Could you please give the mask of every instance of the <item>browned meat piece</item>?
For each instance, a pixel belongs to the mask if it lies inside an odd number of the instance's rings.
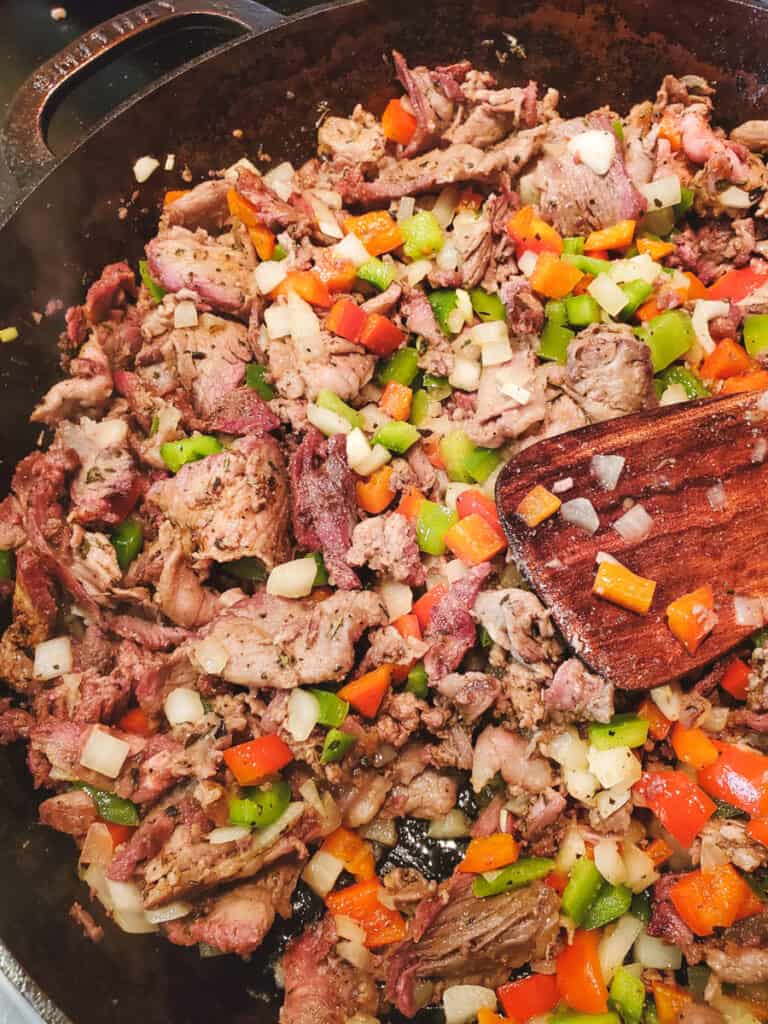
[[[294,534],[300,547],[309,551],[322,551],[331,584],[346,590],[359,588],[360,582],[347,560],[357,513],[353,476],[347,464],[345,435],[336,435],[326,441],[316,428],[310,427],[291,460],[292,504]]]
[[[428,881],[417,869],[397,867],[385,874],[382,879],[384,887],[392,897],[397,909],[408,914],[412,912],[414,905],[426,899],[434,896],[437,886],[434,881]]]
[[[416,129],[411,140],[403,151],[405,156],[409,157],[420,153],[436,144],[453,120],[456,100],[463,97],[457,87],[470,69],[470,64],[466,62],[447,68],[438,68],[433,71],[423,66],[410,69],[401,53],[393,50],[393,58],[397,76],[408,94],[408,98],[416,120]]]
[[[707,286],[730,269],[745,266],[749,261],[756,245],[754,222],[749,218],[731,220],[723,219],[710,221],[697,228],[686,226],[675,237],[676,250],[668,259],[668,264],[694,272]]]
[[[768,982],[768,948],[746,948],[727,941],[722,950],[705,943],[707,965],[712,969],[721,981],[742,985],[762,984]]]
[[[338,163],[347,163],[359,166],[365,171],[374,170],[379,159],[384,155],[386,144],[379,121],[373,115],[357,104],[350,118],[331,116],[324,118],[318,129],[318,153]]]
[[[768,150],[768,120],[751,120],[741,124],[730,133],[730,139],[747,147],[750,151],[761,153]]]
[[[545,369],[537,366],[537,359],[530,348],[518,348],[513,350],[512,358],[504,364],[483,368],[478,391],[476,412],[466,423],[467,433],[476,444],[497,448],[507,439],[519,437],[531,428],[544,420],[546,413],[545,391],[546,385]],[[511,390],[511,385],[515,386],[514,397],[501,391],[502,381],[506,390]]]
[[[666,874],[654,884],[652,913],[647,928],[648,934],[680,948],[689,964],[699,963],[702,958],[702,951],[695,941],[693,933],[679,916],[669,896],[669,889],[676,880],[682,876],[678,874]]]
[[[229,217],[227,196],[230,186],[226,180],[217,179],[201,183],[166,207],[164,211],[165,222],[170,226],[180,226],[193,231],[201,228],[207,231],[214,231],[221,228]]]
[[[93,336],[83,346],[79,354],[70,364],[70,377],[53,385],[32,412],[30,420],[53,426],[65,419],[74,419],[81,415],[101,415],[113,389],[113,380],[107,357],[99,341]]]
[[[183,466],[175,477],[157,481],[147,494],[147,501],[157,506],[181,532],[194,560],[212,559],[223,562],[250,556],[260,558],[269,569],[291,557],[288,533],[288,490],[286,469],[280,445],[268,435],[255,434],[238,439],[223,453]]]
[[[453,673],[445,676],[437,682],[436,690],[458,709],[464,720],[471,723],[478,718],[495,703],[501,692],[501,687],[498,680],[487,674],[473,671],[465,674]]]
[[[436,375],[447,376],[452,371],[454,364],[454,355],[450,342],[439,326],[427,297],[421,288],[414,288],[406,292],[400,311],[408,331],[422,337],[427,344],[419,359],[420,368]]]
[[[71,721],[51,717],[30,729],[28,759],[36,788],[47,783],[51,768],[55,768],[58,772],[105,789],[112,790],[119,784],[80,765],[80,755],[95,725]],[[122,772],[130,774],[132,759],[143,751],[146,744],[144,738],[99,726],[105,731],[129,743],[128,759]]]
[[[176,807],[152,810],[127,841],[120,846],[114,854],[107,870],[107,877],[117,881],[130,881],[138,865],[156,856],[177,827]],[[167,809],[173,810],[173,814],[165,813]]]
[[[71,484],[70,493],[72,504],[70,519],[83,524],[102,523],[113,525],[122,522],[131,511],[144,489],[144,485],[132,456],[127,447],[128,426],[120,420],[114,421],[108,437],[101,424],[84,417],[78,425],[66,421],[58,428],[55,445],[76,451],[80,461],[80,467]]]
[[[389,315],[399,302],[403,292],[402,286],[394,282],[386,289],[377,295],[371,297],[361,304],[361,308],[367,313],[377,313],[381,315]]]
[[[594,324],[579,333],[569,345],[563,388],[579,404],[591,421],[601,421],[624,415],[657,405],[649,347],[634,336],[631,328],[627,325]]]
[[[468,111],[464,120],[458,119],[443,136],[451,142],[471,144],[484,150],[520,128],[531,128],[554,115],[559,96],[555,90],[548,90],[542,102],[537,100],[537,84],[531,80],[525,88],[517,87],[495,89],[493,76],[485,72],[470,71],[460,89],[467,103]]]
[[[187,630],[175,627],[169,627],[134,616],[125,614],[111,615],[104,616],[105,625],[109,632],[128,640],[132,640],[152,651],[159,651],[174,647],[181,643],[191,635]]]
[[[426,928],[417,930],[417,923],[422,926],[418,909],[411,926],[411,936],[386,954],[387,996],[407,1018],[416,1013],[415,988],[419,979],[429,979],[438,983],[441,989],[452,984],[479,984],[495,987],[508,978],[511,971],[530,961],[544,958],[557,935],[558,927],[559,897],[541,881],[514,892],[481,900],[471,894],[469,879],[457,881],[455,877],[441,887],[446,899],[436,898],[425,905]]]
[[[322,389],[331,390],[344,400],[353,400],[372,377],[376,359],[359,345],[334,335],[321,327],[319,332],[296,341],[289,338],[275,339],[270,343],[267,354],[270,372],[278,394],[290,404],[303,397],[310,401],[314,400]],[[301,403],[297,429],[306,429],[306,418]]]
[[[568,721],[575,720],[609,722],[613,716],[614,708],[613,702],[614,694],[613,684],[599,676],[588,671],[586,667],[579,659],[571,658],[561,664],[543,694],[544,703],[551,713],[562,716]]]
[[[185,556],[181,540],[167,523],[161,527],[162,549],[162,570],[156,587],[155,600],[164,615],[177,625],[187,629],[193,629],[209,623],[215,616],[219,607],[219,594],[204,587]]]
[[[623,122],[624,146],[624,160],[627,171],[633,183],[638,187],[651,181],[655,170],[653,135],[648,136],[653,124],[653,105],[648,101],[633,106]]]
[[[425,577],[413,525],[410,520],[395,512],[366,519],[356,525],[352,535],[352,543],[346,555],[346,560],[350,566],[368,565],[371,569],[395,580],[418,586],[424,583]]]
[[[549,789],[539,795],[529,810],[526,820],[525,835],[529,840],[539,836],[556,823],[566,809],[566,799],[554,789]]]
[[[26,542],[26,533],[24,529],[20,506],[18,501],[14,495],[10,494],[0,502],[0,546],[5,549],[16,549]]]
[[[32,647],[50,638],[58,611],[55,589],[52,580],[46,571],[42,562],[29,547],[25,546],[18,553],[16,564],[16,579],[13,597],[14,627],[19,636],[23,637],[27,646]]]
[[[482,215],[470,220],[468,229],[463,225],[460,231],[455,221],[452,236],[453,243],[457,251],[460,279],[457,283],[466,288],[474,288],[483,280],[489,265],[493,250],[493,243],[490,220]]]
[[[298,685],[343,679],[353,666],[355,657],[354,645],[367,629],[385,622],[386,616],[378,596],[368,590],[356,595],[338,592],[321,602],[287,600],[269,596],[262,591],[250,599],[242,601],[221,614],[205,631],[206,636],[215,639],[225,651],[227,659],[219,674],[228,682],[253,687],[291,688]],[[190,656],[195,663],[200,640],[190,645]]]
[[[248,319],[252,298],[251,272],[253,268],[250,259],[242,252],[218,242],[202,230],[192,232],[182,227],[171,227],[161,232],[146,245],[148,265],[153,278],[169,293],[186,289],[196,292],[201,300],[217,311]]]
[[[285,990],[284,1000],[280,1013],[280,1024],[345,1024],[356,1012],[375,1016],[378,1009],[378,997],[375,985],[371,978],[338,958],[334,951],[338,938],[332,915],[326,915],[321,921],[309,926],[301,936],[290,943],[281,961]]]
[[[89,287],[83,309],[86,320],[92,325],[106,320],[111,309],[124,305],[129,296],[135,296],[136,290],[134,273],[125,261],[107,265],[103,270],[99,279]]]
[[[34,724],[34,719],[29,713],[20,708],[12,707],[9,699],[0,699],[0,747],[22,739],[28,739],[30,729]],[[0,665],[0,674],[5,675],[2,671],[2,665]]]
[[[458,787],[455,779],[431,769],[426,769],[406,784],[398,784],[393,787],[382,811],[383,817],[410,817],[430,820],[444,816],[456,806],[458,794]]]
[[[298,233],[306,233],[309,221],[306,211],[289,203],[284,202],[267,186],[262,177],[245,168],[239,168],[238,173],[237,191],[254,207],[261,221],[274,232],[288,227],[295,228]]]
[[[741,326],[744,315],[742,308],[738,305],[731,303],[728,314],[724,316],[716,317],[709,321],[710,335],[715,342],[728,338],[732,339],[738,336],[738,332]]]
[[[104,932],[102,927],[97,924],[91,914],[75,901],[70,908],[69,915],[73,920],[81,926],[86,937],[92,942],[97,943],[103,939]]]
[[[368,648],[360,665],[361,672],[365,672],[382,664],[410,665],[413,661],[421,659],[429,646],[423,641],[412,637],[404,638],[392,625],[381,629],[372,630],[368,637]]]
[[[544,666],[558,658],[561,652],[560,644],[555,638],[555,633],[549,612],[533,593],[515,588],[506,588],[497,590],[487,590],[477,596],[473,611],[474,617],[487,631],[493,641],[511,653],[516,660],[531,666]]]
[[[506,307],[510,336],[526,343],[533,343],[538,337],[543,329],[545,317],[544,308],[540,300],[534,295],[526,278],[521,275],[512,277],[503,283],[499,291],[500,296]]]
[[[725,1018],[721,1012],[715,1008],[698,1002],[689,1002],[684,1007],[679,1015],[677,1024],[725,1024]]]
[[[64,833],[77,837],[84,837],[90,826],[98,820],[99,815],[94,802],[88,794],[81,790],[75,789],[47,799],[39,806],[39,814],[41,823]]]
[[[475,642],[475,626],[471,612],[484,581],[492,570],[489,563],[482,563],[469,569],[465,576],[451,585],[448,591],[434,606],[424,637],[431,645],[424,658],[425,667],[431,680],[436,681],[458,668],[464,656]]]
[[[477,793],[499,772],[509,785],[521,787],[531,792],[538,793],[550,787],[554,781],[549,763],[535,752],[535,744],[504,727],[487,726],[475,741],[471,779],[473,788]]]

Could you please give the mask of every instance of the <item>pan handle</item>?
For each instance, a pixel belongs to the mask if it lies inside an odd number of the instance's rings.
[[[20,185],[28,185],[39,178],[47,165],[55,159],[45,140],[45,112],[54,95],[85,68],[125,42],[155,27],[175,20],[193,16],[218,17],[241,25],[255,35],[288,20],[284,16],[253,0],[153,0],[102,23],[81,36],[39,67],[20,87],[10,104],[2,136],[4,154],[11,173]]]

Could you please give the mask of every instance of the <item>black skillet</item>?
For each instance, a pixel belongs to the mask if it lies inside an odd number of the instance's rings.
[[[196,180],[246,154],[301,161],[313,152],[316,122],[325,108],[347,114],[358,100],[377,114],[396,91],[388,52],[400,48],[412,63],[445,63],[466,57],[512,84],[534,79],[562,90],[562,111],[572,115],[608,102],[623,113],[633,101],[652,96],[665,72],[701,74],[718,84],[718,118],[727,125],[768,114],[768,72],[764,56],[768,8],[726,0],[544,0],[362,0],[323,7],[282,25],[280,16],[248,0],[156,0],[89,33],[29,80],[13,107],[3,138],[6,159],[31,192],[0,226],[0,326],[17,325],[21,339],[0,349],[0,493],[5,493],[14,464],[35,445],[39,431],[26,422],[34,401],[58,375],[56,340],[62,317],[35,324],[32,315],[54,297],[73,304],[105,263],[125,258],[135,263],[156,222],[159,199],[166,188],[183,186],[177,173],[155,172],[120,221],[117,210],[136,188],[131,169],[137,156],[175,152],[177,169],[188,165]],[[0,753],[0,965],[48,1022],[70,1019],[77,1024],[202,1024],[276,1021],[275,989],[264,956],[247,965],[231,957],[201,960],[196,951],[177,949],[153,936],[126,937],[108,925],[103,943],[92,947],[65,915],[73,900],[87,898],[75,878],[73,848],[67,839],[35,825],[37,804],[18,749]],[[109,48],[164,20],[216,13],[254,29],[253,36],[236,40],[166,79],[117,111],[64,160],[54,163],[40,134],[46,105],[58,85]],[[404,861],[425,856],[419,843],[405,838],[395,855]]]

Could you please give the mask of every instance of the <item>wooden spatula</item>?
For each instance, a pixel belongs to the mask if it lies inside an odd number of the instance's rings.
[[[748,636],[757,627],[736,623],[733,595],[768,598],[768,394],[741,394],[649,411],[587,427],[536,443],[511,460],[501,473],[495,490],[499,512],[513,555],[527,580],[548,608],[566,641],[589,667],[623,689],[642,689],[661,685],[707,665]],[[580,496],[591,500],[601,524],[594,536],[566,522],[559,513],[532,529],[515,513],[522,499],[538,483],[551,490],[557,482],[571,477],[574,486],[559,495],[563,502]],[[600,551],[611,554],[634,573],[657,581],[653,603],[647,616],[627,611],[591,594]],[[665,608],[671,601],[709,582],[714,589],[717,626],[692,656],[667,627]],[[611,526],[633,502],[642,504],[652,518],[651,533],[639,543],[628,543]],[[590,464],[594,455],[622,455],[626,461],[616,487],[609,491],[601,488]]]

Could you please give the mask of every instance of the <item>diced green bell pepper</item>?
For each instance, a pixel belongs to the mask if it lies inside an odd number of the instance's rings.
[[[254,361],[246,366],[246,385],[257,392],[260,397],[265,401],[269,401],[275,397],[275,391],[273,387],[265,377],[268,372],[267,367]]]
[[[411,668],[408,674],[405,690],[424,700],[428,694],[428,677],[423,662],[419,662]]]
[[[152,299],[157,303],[161,301],[166,293],[165,291],[152,277],[146,260],[139,260],[139,270],[141,279]]]
[[[452,393],[453,389],[449,383],[447,378],[425,373],[422,381],[423,387],[429,394],[430,400],[441,401],[449,397]]]
[[[320,759],[320,764],[326,764],[340,761],[351,749],[357,741],[354,735],[342,731],[337,728],[331,728],[326,735]]]
[[[125,826],[139,826],[140,818],[136,805],[129,800],[120,797],[112,793],[78,781],[73,787],[87,793],[93,801],[97,809],[99,815],[104,821]]]
[[[492,638],[486,627],[481,624],[478,631],[478,642],[481,648],[488,649],[492,646],[493,642]]]
[[[766,646],[768,643],[768,628],[762,628],[751,635],[750,641],[755,648]]]
[[[446,549],[444,538],[446,533],[458,520],[457,512],[425,499],[421,504],[416,522],[416,532],[417,540],[420,550],[430,555],[443,555]]]
[[[477,483],[483,483],[498,466],[501,460],[501,456],[497,450],[477,447],[465,460],[466,473]]]
[[[426,419],[430,402],[431,400],[428,392],[423,389],[418,389],[413,394],[409,419],[412,424],[418,427]]]
[[[390,264],[385,263],[377,257],[373,257],[357,269],[357,278],[371,284],[381,291],[386,290],[392,283],[394,279],[394,267]]]
[[[610,1004],[619,1014],[624,1024],[641,1024],[645,1000],[645,987],[641,979],[621,965],[616,971],[610,985],[609,994]]]
[[[343,723],[349,711],[349,703],[328,691],[312,687],[309,691],[316,700],[319,707],[318,724],[328,727],[338,727]]]
[[[554,868],[555,862],[549,858],[535,857],[521,859],[498,872],[491,881],[483,875],[477,875],[473,880],[472,889],[475,897],[482,898],[499,895],[522,887],[549,874]]]
[[[171,472],[176,473],[186,464],[222,452],[223,448],[217,438],[209,435],[195,434],[190,437],[175,441],[167,442],[161,445],[160,453],[166,465]]]
[[[550,1018],[550,1024],[621,1024],[619,1016],[615,1013],[609,1011],[602,1013],[594,1014],[582,1013],[565,1008],[556,1011]]]
[[[578,254],[565,253],[562,257],[562,261],[571,264],[584,273],[596,276],[602,273],[607,273],[610,269],[610,263],[609,261]]]
[[[285,248],[278,242],[275,246],[272,257],[272,261],[281,261],[287,258],[288,254]]]
[[[695,190],[689,187],[681,186],[681,201],[673,207],[677,219],[681,219],[692,209],[695,198]]]
[[[587,910],[580,926],[586,930],[593,930],[602,927],[626,913],[630,907],[632,899],[632,891],[625,885],[615,885],[605,882]]]
[[[582,255],[584,251],[584,246],[586,240],[584,236],[567,236],[563,238],[563,254],[578,255]]]
[[[448,322],[450,315],[458,306],[458,295],[456,289],[443,288],[433,291],[427,296],[436,320],[444,334],[448,335],[452,333]]]
[[[230,824],[261,829],[272,824],[280,818],[290,803],[291,795],[290,785],[283,781],[278,781],[268,786],[249,787],[243,790],[243,797],[229,799],[229,817]]]
[[[666,238],[674,228],[676,221],[675,207],[664,207],[666,208],[650,210],[643,216],[638,225],[638,233],[645,234],[654,234],[661,238]]]
[[[657,1010],[655,1005],[655,1001],[650,995],[646,1000],[643,1015],[643,1024],[659,1024],[659,1019]]]
[[[544,308],[546,318],[548,322],[560,326],[567,326],[568,320],[568,314],[565,300],[548,300]]]
[[[686,970],[688,986],[695,998],[700,1000],[704,1000],[705,991],[709,982],[711,974],[711,969],[704,964],[688,964]]]
[[[644,325],[635,329],[635,334],[649,346],[654,372],[658,373],[685,354],[689,350],[695,339],[690,316],[681,310],[674,309],[666,311],[651,319]]]
[[[660,386],[660,395],[671,385],[678,384],[682,386],[688,398],[692,399],[709,396],[710,392],[699,376],[686,367],[679,365],[671,365],[655,379]]]
[[[467,460],[476,452],[476,447],[464,430],[455,430],[443,437],[440,442],[439,448],[449,479],[454,482],[471,483],[472,479],[467,467]]]
[[[313,587],[325,586],[329,581],[329,577],[322,553],[320,552],[313,552],[312,554],[317,566],[316,576],[313,582]]]
[[[15,557],[13,550],[9,549],[0,549],[0,581],[7,581],[12,579],[14,573]]]
[[[418,374],[418,367],[419,353],[414,347],[405,347],[398,350],[391,356],[380,363],[377,373],[377,382],[384,387],[389,381],[395,381],[405,386],[410,386]]]
[[[487,292],[480,288],[470,290],[470,298],[473,310],[480,319],[485,322],[506,320],[506,308],[498,294]]]
[[[552,321],[547,321],[541,335],[538,353],[540,359],[552,361],[562,364],[566,364],[568,347],[574,336],[574,332],[566,327]]]
[[[637,310],[650,296],[653,290],[652,285],[645,281],[639,279],[624,283],[620,287],[627,297],[627,303],[620,312],[620,319],[627,319],[633,315]]]
[[[143,542],[143,526],[139,521],[130,518],[125,520],[113,529],[111,533],[111,541],[116,552],[117,562],[124,572],[141,550]]]
[[[749,816],[741,809],[731,804],[726,801],[715,798],[716,808],[713,815],[714,818],[737,820],[744,820]]]
[[[610,723],[590,723],[588,730],[590,744],[599,750],[603,751],[622,746],[633,748],[643,746],[647,739],[649,724],[648,720],[631,713],[615,715]]]
[[[585,857],[581,857],[576,861],[571,869],[568,882],[562,895],[562,909],[579,927],[582,923],[589,907],[603,885],[604,879],[592,861]]]
[[[624,140],[624,132],[623,125],[621,120],[617,118],[613,123],[613,131],[616,138],[619,143],[623,144]]]
[[[753,314],[745,317],[743,325],[744,341],[747,352],[754,357],[768,350],[768,314]]]
[[[444,233],[434,214],[429,211],[421,210],[400,224],[400,228],[404,241],[403,250],[407,258],[413,261],[431,256],[440,251],[444,243]]]
[[[406,422],[398,421],[393,421],[382,425],[376,432],[372,440],[371,445],[380,444],[389,450],[399,454],[406,452],[410,447],[419,440],[420,436],[418,431],[414,425]]]
[[[318,393],[316,400],[316,404],[320,407],[332,412],[344,419],[354,428],[358,428],[362,429],[363,423],[361,414],[342,400],[333,392],[327,389],[321,389]]]
[[[646,889],[634,895],[631,902],[630,909],[631,914],[639,919],[643,924],[647,924],[650,919],[652,911],[652,898],[650,889]]]
[[[568,321],[572,326],[585,327],[601,320],[601,311],[599,305],[593,297],[587,294],[582,294],[567,297],[564,302]]]
[[[246,556],[239,559],[224,563],[222,564],[224,569],[242,580],[263,581],[267,579],[268,573],[264,564],[260,559],[254,556]]]

